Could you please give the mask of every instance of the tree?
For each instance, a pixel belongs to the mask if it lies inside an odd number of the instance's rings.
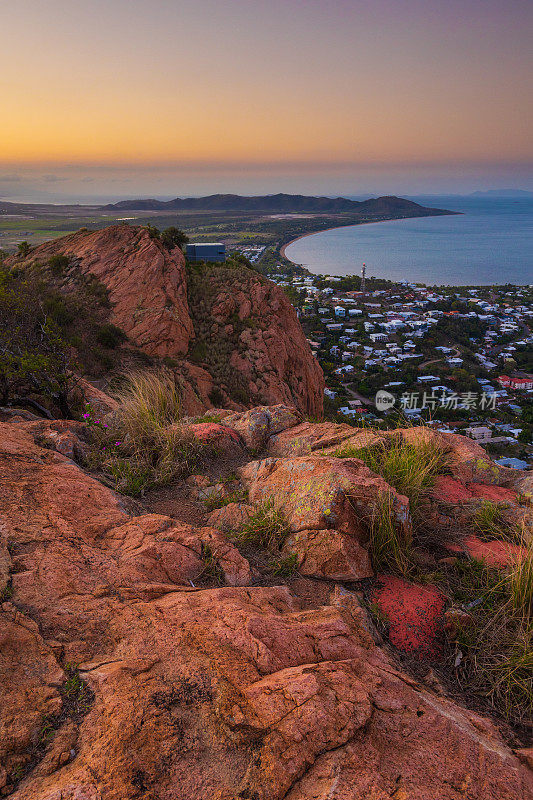
[[[161,236],[161,240],[165,247],[172,249],[177,246],[181,247],[189,241],[189,237],[181,230],[174,226],[172,226],[162,231]]]
[[[27,241],[23,241],[19,243],[18,248],[18,254],[24,257],[28,255],[31,249],[30,245]]]

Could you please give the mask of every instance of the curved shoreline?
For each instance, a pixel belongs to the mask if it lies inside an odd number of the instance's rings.
[[[288,257],[285,251],[289,246],[302,239],[328,231],[360,226],[361,225],[381,223],[382,222],[397,221],[405,219],[417,219],[443,215],[424,215],[421,217],[391,217],[390,219],[382,220],[369,220],[362,222],[352,223],[344,225],[338,225],[303,234],[291,240],[282,246],[279,251],[281,257],[285,258],[297,266],[302,266]]]

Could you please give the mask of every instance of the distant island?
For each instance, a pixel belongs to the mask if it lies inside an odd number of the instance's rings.
[[[289,213],[310,213],[315,214],[334,213],[370,213],[415,216],[437,215],[455,213],[447,210],[424,207],[415,202],[394,196],[386,196],[360,201],[340,197],[308,196],[280,193],[272,195],[246,196],[231,194],[218,194],[202,197],[177,198],[167,201],[152,199],[141,199],[127,200],[103,206],[105,210],[152,211],[166,212],[171,211],[215,211]]]

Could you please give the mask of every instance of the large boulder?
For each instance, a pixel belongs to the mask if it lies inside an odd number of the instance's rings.
[[[292,405],[301,412],[320,418],[323,412],[324,375],[310,348],[294,308],[281,288],[251,269],[228,269],[221,265],[202,274],[198,293],[188,291],[195,279],[187,274],[184,257],[179,247],[168,249],[144,227],[117,224],[95,231],[82,230],[32,248],[27,261],[45,264],[55,255],[64,255],[71,259],[66,281],[77,276],[96,278],[108,292],[110,304],[109,320],[126,333],[130,341],[150,356],[170,359],[171,367],[182,386],[183,406],[187,414],[197,414],[213,406],[212,393],[215,388],[225,404],[237,409],[260,403]],[[201,333],[204,338],[200,343],[208,353],[205,363],[199,364],[194,348]],[[201,297],[199,303],[189,302],[197,294]],[[94,402],[100,402],[96,392],[91,392]],[[21,263],[18,256],[9,263]]]
[[[363,429],[358,430],[347,424],[338,424],[330,422],[319,423],[306,421],[298,425],[271,436],[268,445],[268,456],[283,457],[307,455],[313,452],[331,453],[340,447],[351,446],[357,448],[369,445],[381,439],[375,433]]]
[[[83,230],[38,246],[31,253],[31,259],[45,263],[55,254],[69,256],[82,274],[94,276],[107,288],[112,308],[111,321],[122,329],[132,341],[150,355],[176,358],[186,353],[194,333],[187,300],[187,286],[184,256],[179,248],[169,251],[144,228],[125,225],[114,225],[95,231]]]
[[[496,464],[482,447],[470,438],[450,433],[442,433],[423,426],[401,429],[402,438],[407,442],[413,444],[425,444],[430,442],[447,454],[447,469],[453,477],[464,483],[474,483],[504,485],[510,483],[513,477],[513,471]]]
[[[359,544],[354,537],[334,530],[313,531],[306,530],[291,534],[284,543],[282,551],[285,556],[295,555],[297,559],[298,569],[301,574],[325,579],[343,581],[355,581],[374,576],[368,551]]]
[[[261,450],[270,438],[292,428],[297,425],[300,419],[300,414],[293,408],[280,404],[270,407],[257,407],[245,412],[224,415],[223,423],[238,432],[243,438],[248,448],[255,451]]]
[[[277,509],[282,510],[292,531],[334,529],[361,536],[363,527],[382,498],[389,498],[392,512],[398,524],[406,528],[410,526],[409,505],[407,498],[400,495],[358,459],[338,459],[331,456],[310,456],[282,459],[269,458],[247,464],[241,471],[241,477],[249,489],[250,502],[272,502]]]

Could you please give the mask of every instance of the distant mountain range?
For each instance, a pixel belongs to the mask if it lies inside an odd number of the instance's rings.
[[[204,197],[177,198],[167,201],[161,201],[153,199],[139,199],[122,201],[101,207],[107,210],[142,211],[218,211],[288,213],[310,213],[317,214],[358,213],[406,215],[443,214],[456,213],[438,209],[429,209],[412,201],[394,196],[386,196],[362,201],[358,201],[341,198],[319,197],[278,193],[280,194],[257,196],[244,196],[232,194],[217,194]]]

